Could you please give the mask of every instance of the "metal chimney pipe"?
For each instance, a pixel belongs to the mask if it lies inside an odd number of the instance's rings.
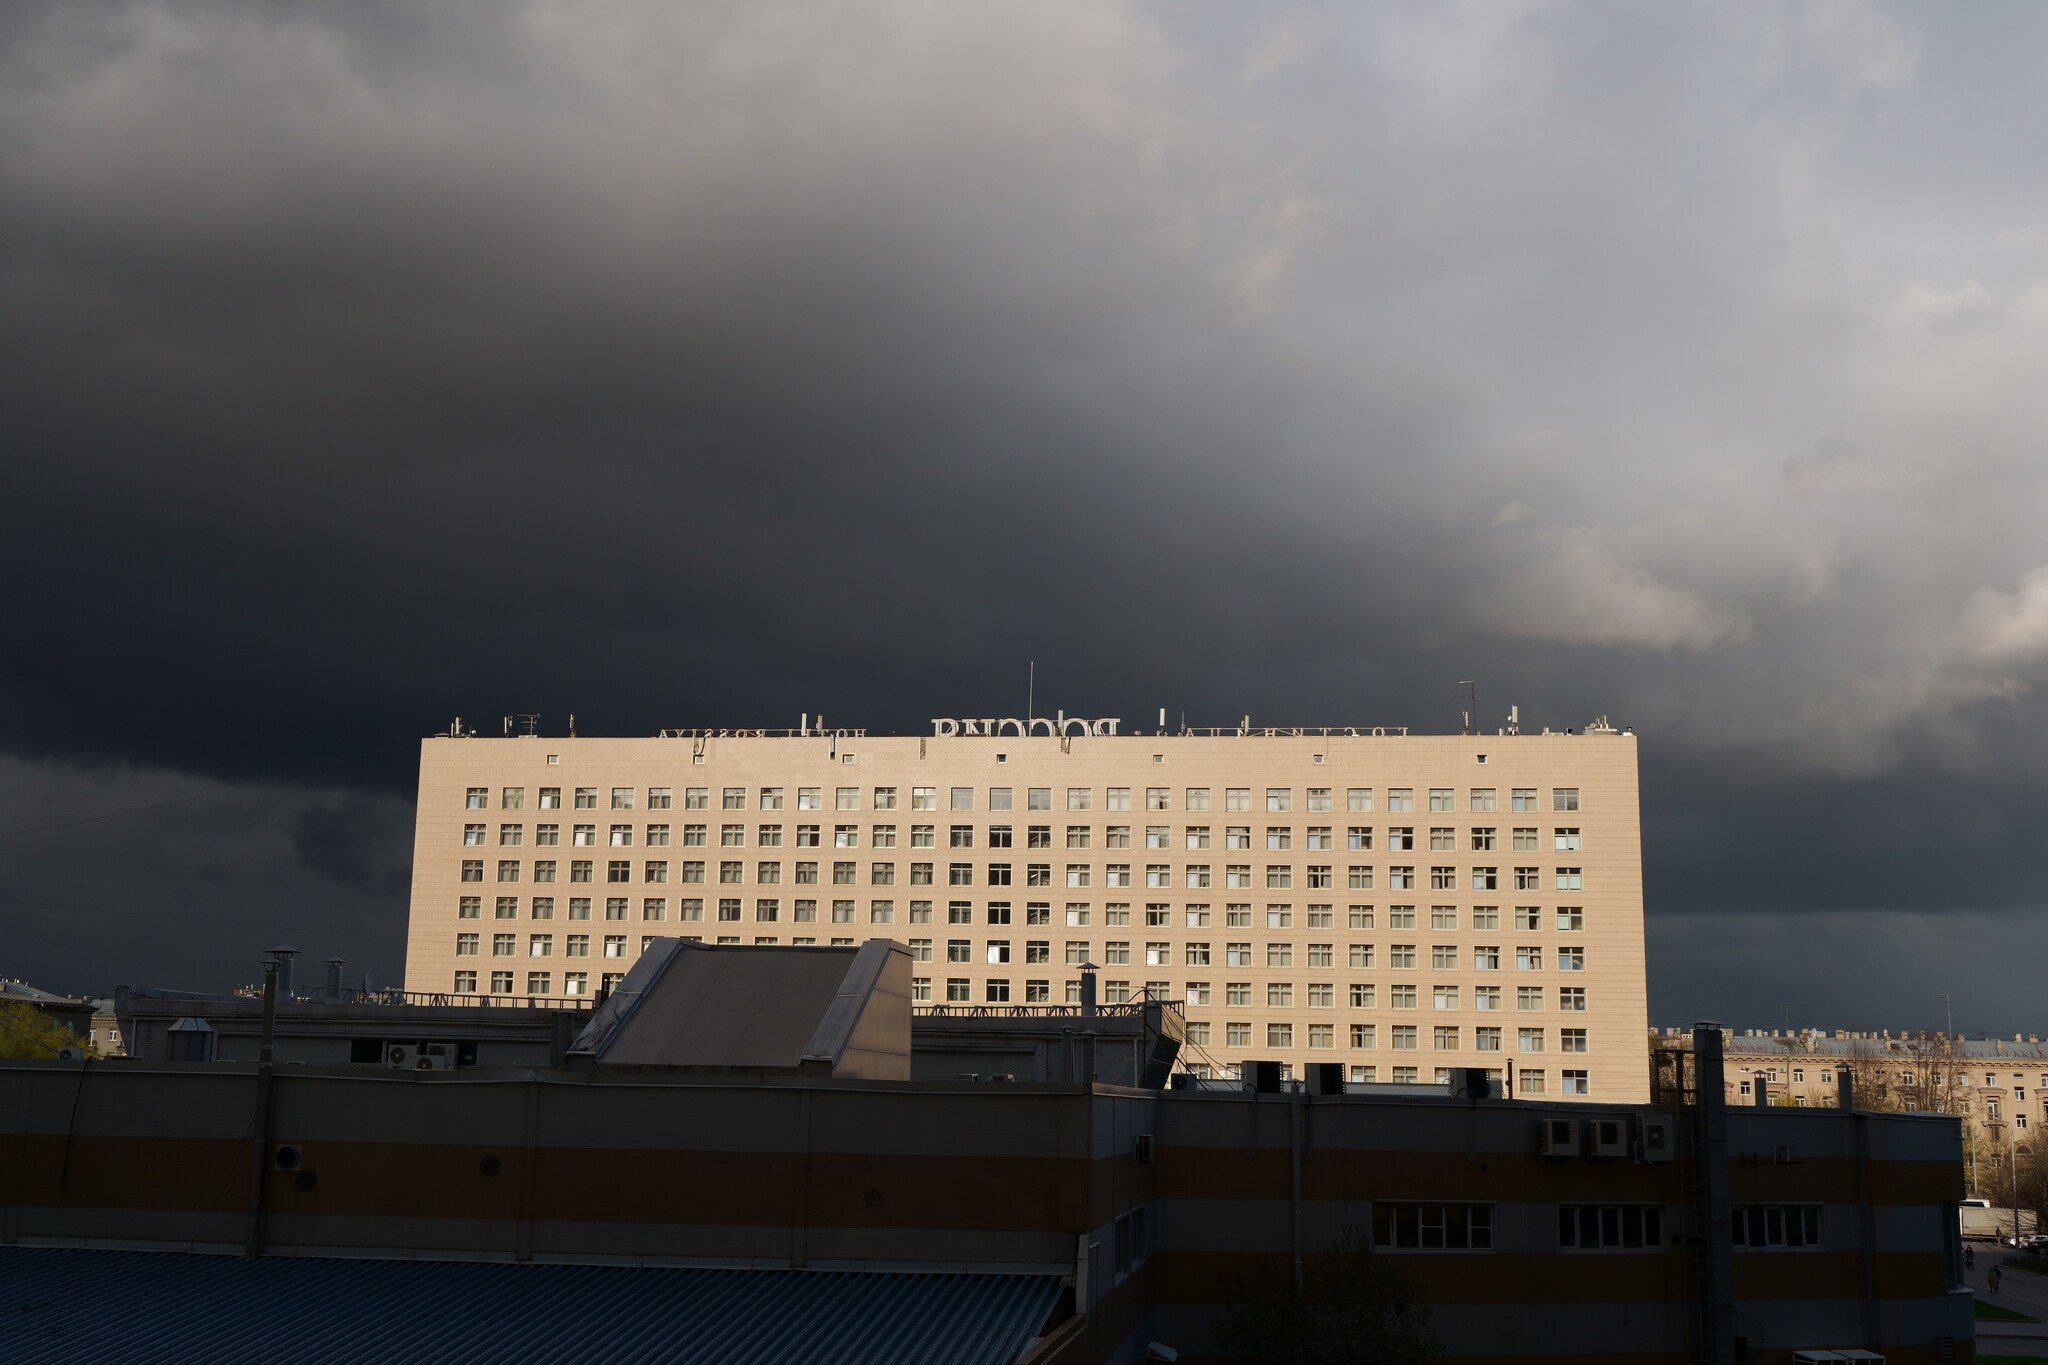
[[[1098,1013],[1097,970],[1095,964],[1087,963],[1081,967],[1081,1013],[1083,1017],[1094,1017]]]
[[[293,960],[298,950],[288,945],[281,945],[270,950],[271,955],[278,961],[278,991],[282,999],[288,1000],[292,998],[293,982]]]
[[[330,1005],[338,1005],[342,1003],[344,958],[331,957],[326,960],[325,1002]]]
[[[1838,1082],[1838,1107],[1844,1110],[1851,1110],[1855,1109],[1854,1076],[1853,1069],[1845,1065],[1838,1068],[1837,1072]]]

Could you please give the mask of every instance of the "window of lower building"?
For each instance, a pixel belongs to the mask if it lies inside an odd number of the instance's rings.
[[[1436,1250],[1491,1250],[1493,1245],[1493,1204],[1375,1202],[1373,1206],[1373,1242],[1376,1247]]]

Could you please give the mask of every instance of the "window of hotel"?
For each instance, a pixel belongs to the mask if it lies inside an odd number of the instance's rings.
[[[488,788],[478,787],[473,787],[466,790],[465,808],[475,810],[488,808]]]
[[[1070,811],[1085,811],[1092,809],[1092,790],[1088,788],[1071,788],[1066,788],[1066,809]]]
[[[1539,1011],[1543,1009],[1543,990],[1539,987],[1517,987],[1517,1010],[1525,1012]]]
[[[1556,950],[1556,966],[1559,971],[1581,971],[1585,970],[1584,947],[1561,947]]]
[[[1374,810],[1373,788],[1347,788],[1347,809],[1351,811],[1370,811]]]
[[[1584,1012],[1586,1008],[1586,987],[1566,987],[1559,989],[1558,1009],[1564,1012]]]
[[[1500,1051],[1502,1046],[1502,1028],[1481,1026],[1474,1029],[1474,1050],[1479,1051]]]
[[[1575,867],[1561,867],[1556,870],[1555,889],[1563,891],[1580,891],[1584,889],[1582,869]]]
[[[466,846],[476,847],[485,845],[487,841],[487,825],[480,823],[465,824],[462,844]]]
[[[1545,1039],[1544,1030],[1540,1028],[1521,1028],[1517,1030],[1518,1050],[1524,1053],[1542,1053],[1545,1049]]]
[[[1205,905],[1189,905],[1185,911],[1185,927],[1194,928],[1208,928],[1211,924],[1211,909]]]
[[[1582,907],[1567,907],[1559,906],[1556,911],[1556,928],[1561,931],[1582,931],[1584,927],[1584,916]]]
[[[1291,810],[1291,788],[1267,788],[1265,794],[1265,809],[1269,812],[1285,812]]]
[[[1457,970],[1459,953],[1455,945],[1432,945],[1432,967],[1436,970]]]
[[[1187,788],[1184,793],[1185,809],[1189,811],[1206,811],[1210,809],[1210,788]]]
[[[1354,1048],[1365,1050],[1376,1050],[1378,1045],[1378,1031],[1376,1025],[1366,1024],[1352,1024],[1349,1029],[1350,1045]]]
[[[1269,1023],[1266,1028],[1266,1045],[1271,1048],[1291,1048],[1293,1044],[1293,1025],[1285,1023]]]

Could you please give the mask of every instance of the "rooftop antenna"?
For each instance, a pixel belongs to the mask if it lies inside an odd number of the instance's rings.
[[[517,717],[526,737],[537,737],[539,723],[542,716],[538,713],[519,713]]]
[[[1463,713],[1463,724],[1461,734],[1471,734],[1473,717],[1476,712],[1477,686],[1475,680],[1460,680],[1459,685],[1464,690],[1461,694],[1465,699],[1466,707]]]
[[[576,722],[574,713],[570,713],[569,718],[569,725],[568,729],[569,737],[573,738],[576,737]]]
[[[1028,661],[1028,666],[1026,723],[1035,718],[1035,661]]]
[[[1509,709],[1507,731],[1508,735],[1519,735],[1519,705],[1511,705]]]
[[[512,736],[514,727],[514,717],[508,714],[502,717],[502,734],[506,737]]]

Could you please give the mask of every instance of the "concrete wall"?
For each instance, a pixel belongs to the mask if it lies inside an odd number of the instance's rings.
[[[1690,1200],[1686,1163],[1540,1155],[1538,1121],[1554,1106],[1173,1094],[1162,1100],[1159,1331],[1190,1360],[1216,1359],[1211,1326],[1238,1286],[1290,1252],[1296,1233],[1310,1258],[1351,1231],[1369,1238],[1374,1201],[1472,1202],[1492,1205],[1496,1244],[1488,1251],[1385,1250],[1453,1356],[1463,1359],[1689,1361],[1698,1270],[1683,1243]],[[1960,1187],[1956,1124],[1943,1118],[1784,1110],[1730,1114],[1730,1179],[1734,1204],[1821,1204],[1824,1244],[1817,1249],[1734,1252],[1738,1322],[1756,1360],[1784,1362],[1795,1347],[1868,1346],[1896,1361],[1933,1360],[1939,1335],[1971,1339],[1970,1300],[1948,1288],[1942,1231]],[[1655,1248],[1580,1251],[1559,1248],[1558,1207],[1562,1202],[1661,1206],[1666,1244]],[[1289,1195],[1297,1161],[1303,1190],[1298,1215]]]

